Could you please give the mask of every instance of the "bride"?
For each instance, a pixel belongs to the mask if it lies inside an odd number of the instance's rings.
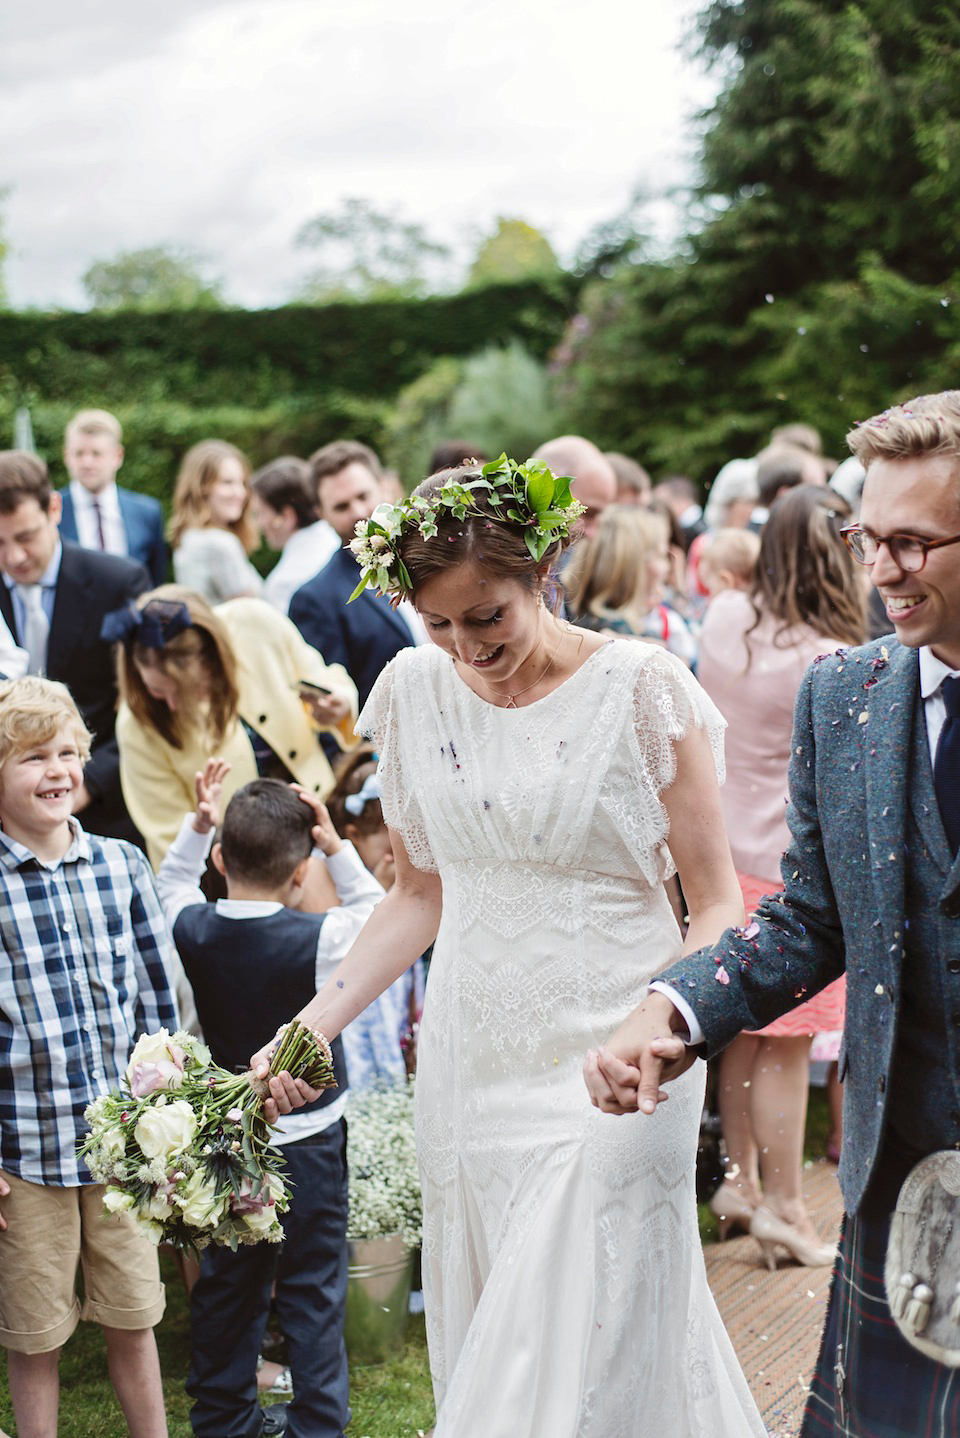
[[[702,948],[743,917],[740,893],[724,836],[718,789],[723,722],[684,666],[658,647],[581,631],[555,618],[543,601],[581,507],[542,463],[519,466],[503,457],[492,465],[441,472],[396,506],[381,506],[353,541],[363,586],[414,600],[434,644],[401,652],[380,677],[357,725],[379,751],[382,803],[396,857],[396,879],[338,971],[300,1016],[331,1038],[435,941],[417,1057],[416,1124],[424,1203],[423,1277],[438,1438],[745,1438],[765,1432],[708,1289],[697,1230],[694,1167],[703,1094],[702,1065],[684,1075],[655,1116],[610,1117],[592,1108],[581,1078],[581,1063],[637,1004],[637,989],[681,954],[681,938],[662,884],[677,866],[691,917],[684,952]],[[280,1110],[302,1100],[289,1077],[270,1082]]]

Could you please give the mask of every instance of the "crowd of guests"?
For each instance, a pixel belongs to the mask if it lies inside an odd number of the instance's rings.
[[[210,438],[184,454],[167,524],[159,502],[117,485],[124,454],[118,420],[94,409],[73,417],[63,439],[68,485],[57,491],[38,457],[15,450],[0,454],[0,864],[3,872],[0,1056],[0,1242],[17,1257],[0,1275],[0,1324],[19,1432],[38,1438],[57,1432],[57,1354],[82,1315],[105,1326],[114,1384],[134,1438],[164,1438],[163,1398],[152,1330],[164,1307],[155,1260],[141,1255],[122,1284],[107,1253],[120,1238],[93,1243],[95,1199],[74,1155],[85,1105],[119,1079],[136,1035],[161,1023],[204,1032],[217,1060],[234,1068],[327,975],[394,876],[373,749],[355,741],[354,722],[380,672],[401,649],[428,641],[416,609],[366,590],[351,604],[358,569],[348,546],[358,522],[399,491],[371,448],[349,439],[326,444],[307,460],[283,455],[255,471],[233,443]],[[793,701],[806,666],[819,653],[869,636],[867,588],[839,533],[857,506],[858,475],[825,459],[815,430],[795,424],[775,432],[759,456],[728,461],[716,476],[703,510],[690,479],[670,475],[655,486],[638,460],[565,435],[537,450],[585,507],[580,538],[567,554],[554,602],[576,626],[662,646],[693,670],[728,722],[725,816],[747,910],[778,887]],[[342,1323],[346,1284],[345,1089],[409,1070],[424,979],[421,965],[352,1024],[336,1047],[342,1089],[286,1120],[278,1139],[299,1178],[283,1254],[216,1251],[194,1284],[190,1389],[196,1438],[281,1431],[287,1409],[256,1410],[256,1358],[273,1287],[292,1365],[291,1434],[340,1433],[348,1418]],[[800,1177],[811,1039],[843,1028],[843,980],[762,1031],[737,1038],[718,1063],[717,1096],[730,1166],[712,1202],[722,1236],[738,1224],[753,1233],[771,1267],[779,1246],[803,1264],[828,1264],[832,1255],[802,1205]],[[40,1251],[57,1232],[57,1284],[40,1280]],[[433,470],[482,456],[455,442],[434,455]],[[262,540],[279,555],[265,579],[250,560]],[[81,1314],[73,1289],[81,1257],[86,1295]]]

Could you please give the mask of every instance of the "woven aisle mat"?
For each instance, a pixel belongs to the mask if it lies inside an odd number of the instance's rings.
[[[782,1248],[776,1273],[768,1273],[757,1242],[745,1234],[705,1248],[708,1278],[721,1315],[732,1340],[752,1392],[770,1432],[778,1438],[793,1438],[798,1433],[806,1394],[816,1360],[825,1313],[831,1269],[806,1269],[795,1264]],[[842,1207],[835,1166],[824,1161],[806,1166],[803,1176],[803,1195],[818,1230],[827,1239],[838,1234]]]

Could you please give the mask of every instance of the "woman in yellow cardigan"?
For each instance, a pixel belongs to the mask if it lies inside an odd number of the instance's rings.
[[[145,839],[151,864],[159,866],[185,815],[195,807],[194,775],[214,753],[232,765],[223,790],[224,808],[235,790],[259,775],[293,780],[324,798],[333,787],[333,775],[319,735],[330,733],[341,749],[352,743],[357,710],[357,689],[341,665],[326,665],[319,653],[304,641],[294,625],[260,598],[238,598],[212,609],[199,595],[178,585],[163,585],[107,619],[102,637],[120,640],[118,667],[121,702],[116,724],[122,788],[127,809]]]

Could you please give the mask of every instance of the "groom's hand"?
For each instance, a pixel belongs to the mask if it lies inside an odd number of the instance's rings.
[[[687,1032],[682,1017],[665,995],[654,991],[628,1018],[601,1049],[588,1054],[584,1067],[584,1079],[593,1104],[605,1112],[620,1114],[640,1111],[650,1115],[668,1096],[660,1086],[678,1077],[692,1065],[698,1055],[682,1041]]]

